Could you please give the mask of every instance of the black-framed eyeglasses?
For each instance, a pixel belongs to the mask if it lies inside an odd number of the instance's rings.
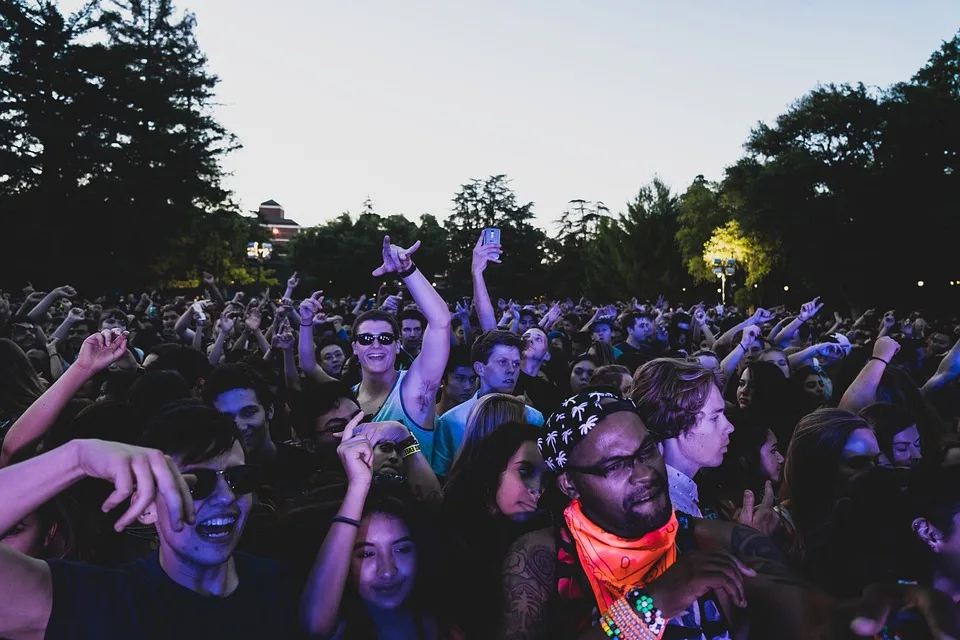
[[[656,443],[651,440],[643,444],[633,455],[614,458],[606,461],[603,465],[593,466],[582,466],[564,465],[561,471],[572,471],[595,476],[610,477],[624,471],[633,471],[637,464],[648,464],[660,458],[660,452]]]
[[[368,333],[361,333],[356,336],[356,341],[360,344],[366,346],[372,345],[375,339],[382,345],[392,345],[396,340],[396,336],[392,333],[385,333],[376,335]]]
[[[192,497],[196,500],[205,499],[213,493],[216,487],[218,476],[222,476],[235,495],[243,495],[253,492],[260,485],[261,467],[256,465],[240,465],[219,471],[208,469],[195,469],[183,472],[187,475],[192,475],[196,477],[196,482],[190,489]]]

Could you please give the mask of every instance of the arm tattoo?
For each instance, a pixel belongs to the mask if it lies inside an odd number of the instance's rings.
[[[500,634],[501,638],[513,640],[534,640],[546,637],[546,619],[548,602],[555,572],[555,553],[549,546],[530,540],[528,535],[518,540],[510,550],[504,562],[502,582],[502,614]]]
[[[736,524],[731,533],[731,552],[749,566],[772,582],[797,586],[808,586],[806,582],[800,579],[788,565],[785,559],[777,547],[768,537],[749,527]]]

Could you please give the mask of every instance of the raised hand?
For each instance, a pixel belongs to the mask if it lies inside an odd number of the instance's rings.
[[[310,297],[303,300],[300,305],[300,316],[302,325],[311,325],[315,316],[321,311],[321,306],[323,298],[322,291],[315,291]]]
[[[815,347],[818,355],[827,358],[838,358],[842,356],[844,352],[842,347],[838,344],[832,342],[818,343]]]
[[[87,337],[82,344],[75,365],[92,374],[99,373],[121,358],[127,350],[127,339],[130,333],[117,329],[113,329],[94,333]]]
[[[171,459],[159,451],[120,443],[97,440],[77,440],[78,464],[86,476],[109,481],[114,485],[115,489],[102,505],[103,512],[108,512],[132,496],[130,506],[114,525],[115,530],[119,532],[132,523],[159,497],[165,502],[171,525],[176,532],[182,530],[185,524],[194,522],[196,516],[194,504],[187,482]]]
[[[818,296],[811,301],[803,304],[800,311],[799,318],[802,322],[806,322],[820,311],[824,305],[824,303],[819,303],[820,297]]]
[[[202,280],[204,284],[211,287],[215,285],[215,279],[213,275],[208,272],[203,272],[202,276]]]
[[[456,304],[456,310],[454,315],[459,316],[464,324],[469,322],[469,317],[470,309],[469,305],[462,304],[459,300]]]
[[[850,613],[849,629],[858,637],[877,637],[888,624],[891,616],[906,610],[916,611],[926,628],[917,632],[922,635],[910,635],[906,637],[915,637],[951,639],[960,637],[960,630],[954,604],[944,593],[925,585],[909,584],[876,583],[867,586],[861,598]],[[883,637],[901,637],[891,633]]]
[[[507,308],[507,302],[502,298],[498,298],[498,303],[497,301],[498,309],[501,311],[505,311]]]
[[[71,286],[67,285],[56,287],[53,291],[57,298],[72,298],[77,295],[77,291]]]
[[[385,235],[383,241],[382,255],[383,257],[383,264],[371,273],[375,277],[380,277],[389,273],[399,273],[407,270],[414,264],[411,257],[420,247],[422,243],[418,240],[409,248],[405,249],[390,243],[390,237]]]
[[[366,438],[372,448],[375,448],[379,443],[384,442],[400,443],[407,439],[411,434],[409,429],[401,423],[396,421],[383,421],[360,424],[356,426],[357,436]],[[346,428],[340,437],[346,437],[347,432]]]
[[[500,244],[483,244],[483,234],[482,232],[473,250],[472,259],[472,273],[477,274],[483,272],[489,262],[501,263],[502,247]]]
[[[744,491],[742,508],[736,516],[737,520],[742,524],[752,527],[768,537],[772,535],[780,526],[780,519],[774,508],[774,494],[772,483],[768,480],[765,484],[763,497],[760,505],[755,506],[755,496],[750,489]]]
[[[391,313],[396,313],[398,310],[400,302],[400,297],[396,295],[391,295],[386,298],[380,308]]]
[[[235,325],[235,320],[233,316],[225,313],[220,316],[219,329],[220,333],[226,336],[230,335],[234,329]]]
[[[76,323],[81,321],[85,319],[85,314],[84,310],[80,307],[74,307],[69,310],[67,315],[67,319],[72,323]]]
[[[762,325],[773,320],[775,318],[774,314],[762,308],[758,308],[755,312],[751,318],[751,322],[755,325]]]
[[[758,338],[760,333],[760,327],[757,325],[750,325],[743,329],[741,339],[741,343],[745,350],[749,351]]]
[[[248,310],[244,322],[245,329],[249,332],[254,333],[260,330],[261,322],[261,313],[259,308],[255,307]]]
[[[888,336],[883,336],[876,341],[873,348],[873,357],[877,358],[889,363],[900,349],[900,344],[898,343],[892,338]]]
[[[692,316],[693,320],[697,325],[702,326],[706,324],[707,318],[706,313],[702,305],[699,305],[692,310]]]
[[[241,291],[237,291],[239,292],[236,292],[231,302],[232,303],[241,304],[245,296],[245,294]]]
[[[747,606],[744,585],[744,577],[757,577],[755,572],[730,553],[725,551],[690,551],[679,556],[676,562],[660,576],[645,587],[647,592],[660,609],[665,618],[671,618],[684,611],[694,602],[711,590],[724,591],[735,605],[741,608]]]
[[[364,484],[368,486],[372,482],[374,454],[373,447],[367,438],[357,428],[364,416],[361,411],[346,424],[342,433],[342,441],[336,450],[345,470],[349,484]]]
[[[296,337],[289,325],[285,324],[282,330],[274,335],[272,347],[287,350],[292,349],[296,342]]]
[[[287,286],[288,290],[292,292],[299,285],[299,281],[298,272],[295,271],[287,280]]]

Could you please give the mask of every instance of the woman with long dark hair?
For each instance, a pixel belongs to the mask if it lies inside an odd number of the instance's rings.
[[[499,426],[485,438],[466,442],[452,469],[444,492],[443,521],[450,529],[453,542],[451,567],[456,567],[457,574],[470,576],[472,598],[454,604],[454,612],[458,625],[468,638],[489,638],[495,635],[495,623],[500,619],[492,613],[498,610],[498,585],[503,558],[510,544],[525,532],[544,526],[545,512],[541,510],[539,502],[549,481],[549,471],[538,449],[537,439],[543,436],[542,430],[524,422],[509,422]]]

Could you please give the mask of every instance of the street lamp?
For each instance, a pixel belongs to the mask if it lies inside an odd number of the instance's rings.
[[[784,292],[788,292],[789,290],[789,286],[787,285],[786,284],[783,288]]]
[[[918,287],[923,287],[924,285],[924,281],[920,280],[916,282]]]
[[[718,292],[721,293],[721,303],[726,305],[726,283],[727,277],[732,277],[736,272],[737,261],[733,258],[724,259],[720,257],[713,257],[713,273],[721,280],[721,286]]]
[[[251,242],[247,244],[247,257],[252,260],[256,260],[258,264],[258,269],[257,284],[260,285],[262,280],[262,266],[264,261],[270,259],[272,252],[272,243],[265,243]]]

